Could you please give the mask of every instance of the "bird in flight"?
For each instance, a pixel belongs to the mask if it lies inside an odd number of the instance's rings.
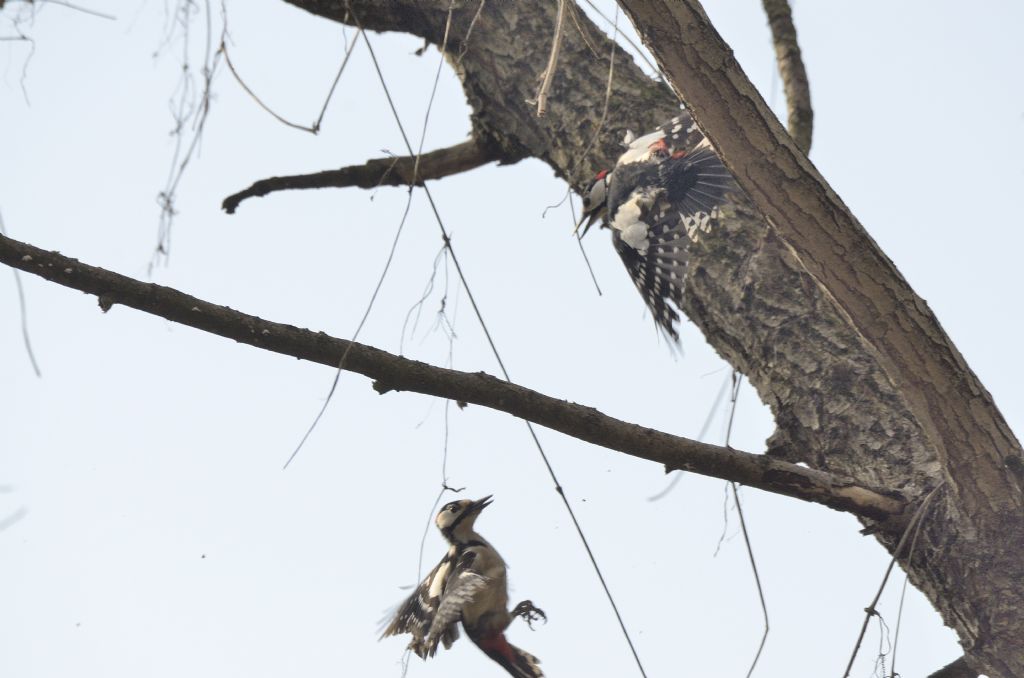
[[[478,500],[464,500],[447,503],[438,514],[434,521],[449,545],[447,553],[411,595],[401,604],[380,638],[407,633],[413,636],[408,648],[423,659],[435,655],[439,642],[448,650],[459,636],[459,622],[473,643],[515,678],[543,678],[538,659],[508,642],[504,633],[515,617],[523,617],[531,627],[534,620],[547,618],[542,611],[525,600],[509,611],[505,562],[495,549],[475,531],[474,524],[481,511],[491,503],[491,495]]]

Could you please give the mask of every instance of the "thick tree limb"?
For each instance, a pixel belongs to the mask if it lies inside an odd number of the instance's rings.
[[[507,163],[515,162],[519,159],[470,139],[463,143],[422,154],[418,159],[414,156],[399,156],[387,158],[371,159],[364,164],[308,174],[272,177],[258,181],[246,189],[225,198],[221,206],[228,214],[233,214],[241,201],[251,197],[261,197],[276,191],[300,189],[354,187],[368,189],[384,185],[393,186],[421,185],[424,181],[448,177],[496,161]]]
[[[467,373],[438,367],[396,356],[372,347],[331,337],[325,334],[265,320],[192,297],[169,287],[144,283],[0,235],[0,262],[55,282],[97,296],[104,311],[120,304],[262,349],[336,367],[347,350],[345,369],[374,379],[374,389],[383,394],[391,390],[410,391],[472,403],[508,413],[585,441],[665,465],[668,470],[681,469],[737,482],[763,490],[817,503],[877,521],[893,519],[898,523],[907,504],[898,492],[880,491],[819,471],[769,457],[706,444],[612,418],[591,408],[559,400],[482,373]]]
[[[780,125],[707,18],[698,0],[620,0],[644,41],[756,207],[869,348],[919,424],[927,446],[935,451],[951,489],[957,537],[940,528],[934,534],[946,560],[941,578],[936,577],[933,562],[919,581],[943,592],[935,599],[948,623],[956,627],[971,658],[992,676],[1024,676],[1024,656],[1019,639],[1024,636],[1024,564],[1019,545],[1024,543],[1024,452],[990,397],[929,310]]]
[[[1024,507],[1022,450],[988,395],[923,300],[919,298],[781,126],[735,60],[732,53],[707,18],[698,0],[621,0],[641,36],[693,112],[696,121],[718,149],[743,188],[807,269],[877,352],[889,376],[907,394],[908,402],[946,466],[954,487],[973,503],[1020,512]],[[986,465],[985,479],[1001,490],[998,497],[978,485],[974,474],[957,474],[961,464]],[[921,335],[931,339],[929,350],[921,350]]]
[[[354,15],[366,30],[379,32],[400,31],[414,35],[438,46],[443,42],[450,8],[451,22],[447,45],[449,60],[460,79],[470,106],[473,136],[516,157],[538,157],[579,190],[587,188],[597,170],[610,168],[622,150],[620,143],[625,130],[649,130],[675,114],[679,102],[667,87],[651,80],[629,59],[617,59],[613,81],[613,95],[604,125],[598,125],[608,77],[608,63],[593,54],[609,54],[611,42],[582,12],[577,12],[576,25],[563,31],[558,63],[571,64],[572,74],[559,70],[551,84],[545,117],[537,117],[534,102],[537,92],[537,75],[544,72],[551,50],[552,28],[556,23],[558,3],[545,0],[518,0],[514,2],[486,2],[479,13],[479,2],[455,3],[443,0],[283,0],[318,16],[355,26]]]
[[[798,43],[790,6],[788,0],[763,0],[763,4],[772,33],[777,62],[787,102],[788,118],[788,129],[796,144],[805,154],[809,153],[812,141],[813,119],[809,84]]]

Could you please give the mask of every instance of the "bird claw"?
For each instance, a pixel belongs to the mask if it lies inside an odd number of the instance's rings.
[[[521,602],[513,609],[511,613],[513,617],[522,617],[526,622],[531,630],[533,630],[532,623],[538,620],[543,620],[546,625],[547,617],[543,610],[535,607],[531,601],[526,600]]]

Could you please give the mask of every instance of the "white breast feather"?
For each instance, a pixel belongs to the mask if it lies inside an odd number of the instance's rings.
[[[611,227],[619,231],[622,241],[637,251],[642,254],[646,253],[649,243],[648,235],[650,230],[649,225],[641,220],[642,209],[652,204],[660,189],[646,191],[640,190],[634,191],[626,202],[620,205],[616,211]]]

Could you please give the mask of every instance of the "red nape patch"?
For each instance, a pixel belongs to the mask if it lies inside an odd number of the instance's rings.
[[[671,156],[674,160],[675,159],[681,158],[687,155],[687,151],[683,150],[678,150],[674,152],[673,152]]]
[[[597,181],[603,179],[609,174],[609,170],[605,169],[606,170],[600,170],[595,177],[595,181]]]
[[[514,664],[516,660],[512,647],[507,641],[503,633],[498,633],[491,636],[480,638],[477,645],[486,653],[490,656],[499,656]]]

